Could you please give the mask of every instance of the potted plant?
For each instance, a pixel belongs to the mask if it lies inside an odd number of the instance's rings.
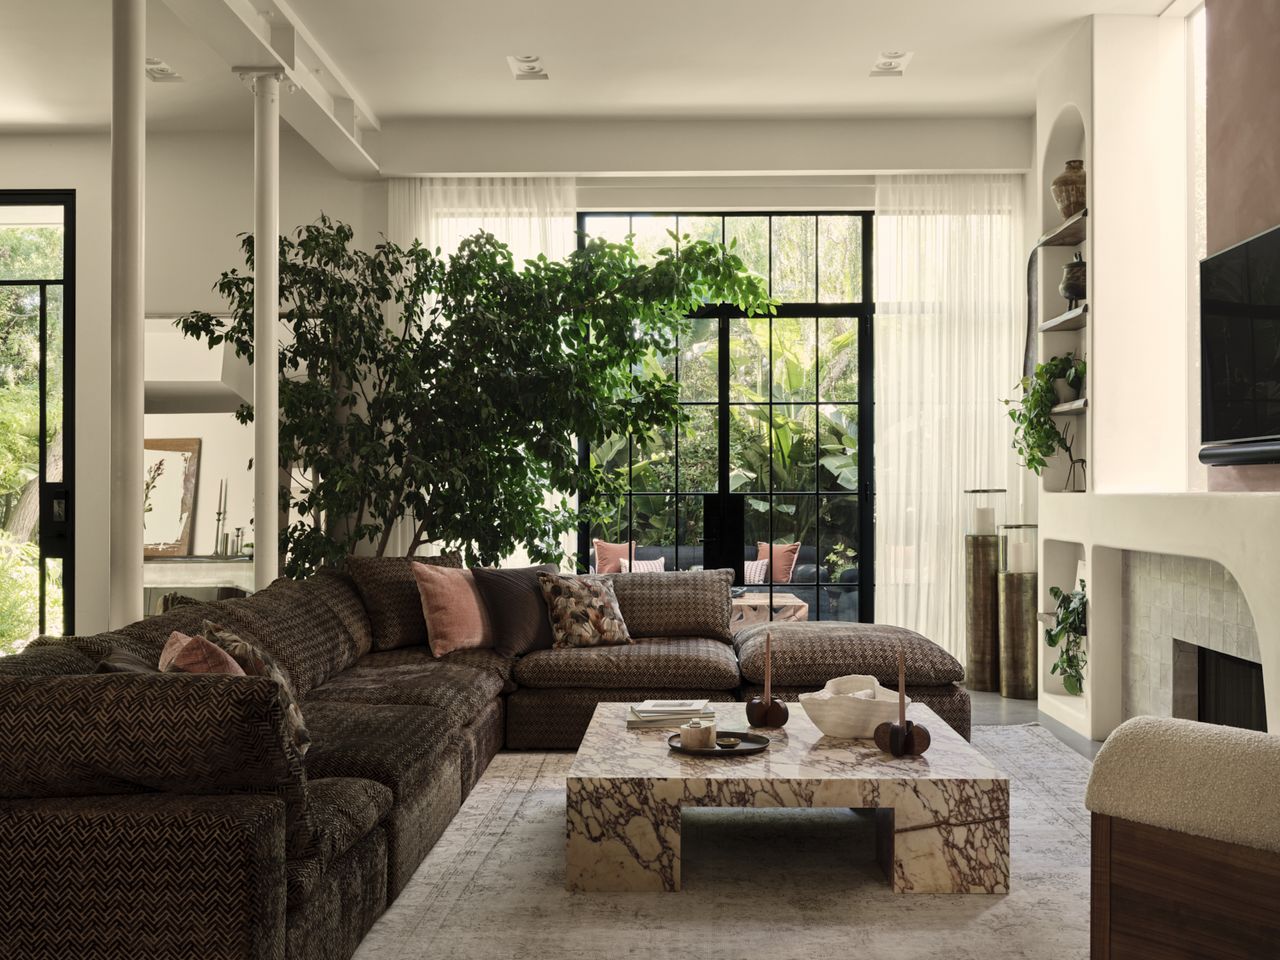
[[[1087,601],[1085,580],[1079,580],[1079,589],[1067,592],[1056,586],[1050,587],[1050,593],[1057,604],[1054,624],[1046,628],[1045,639],[1047,645],[1058,651],[1058,657],[1051,669],[1051,673],[1060,676],[1067,693],[1076,696],[1082,695],[1084,687],[1084,669],[1087,664],[1087,655],[1084,644],[1087,633]]]
[[[1072,465],[1072,474],[1077,466],[1083,467],[1083,461],[1074,457],[1069,428],[1061,431],[1053,417],[1053,407],[1060,402],[1054,381],[1063,380],[1069,388],[1079,389],[1083,387],[1086,370],[1085,361],[1068,352],[1065,356],[1054,356],[1036,366],[1033,375],[1022,378],[1019,384],[1022,394],[1021,398],[1003,400],[1015,425],[1013,448],[1026,468],[1039,475],[1053,455],[1060,450],[1066,453]]]
[[[1051,358],[1048,364],[1052,368],[1048,371],[1052,378],[1055,395],[1059,403],[1071,402],[1079,398],[1083,392],[1087,367],[1084,360],[1069,353],[1065,356]]]

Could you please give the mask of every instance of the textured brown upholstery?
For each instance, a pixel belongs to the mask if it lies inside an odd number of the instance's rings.
[[[907,695],[915,701],[927,706],[935,712],[966,740],[971,738],[971,700],[967,690],[955,684],[947,684],[931,686],[915,686],[908,684]],[[821,688],[816,686],[798,687],[775,687],[772,693],[786,701],[796,701],[800,693],[810,692]],[[763,693],[763,687],[749,683],[743,687],[742,694],[744,699]]]
[[[504,702],[500,697],[491,701],[471,723],[463,729],[459,741],[461,790],[460,797],[463,801],[476,784],[495,755],[502,749],[505,732],[505,711]]]
[[[6,747],[0,769],[0,796],[13,798],[129,794],[151,791],[191,794],[257,792],[276,795],[285,803],[290,855],[306,855],[315,840],[306,818],[305,778],[300,758],[290,742],[277,687],[269,678],[173,674],[100,674],[74,677],[0,678],[0,729],[5,731]]]
[[[879,682],[896,687],[898,675],[898,652],[904,650],[906,658],[906,680],[909,685],[937,685],[963,681],[965,671],[958,661],[935,643],[908,629],[885,625],[825,621],[804,623],[777,622],[753,625],[739,632],[735,640],[744,682],[763,683],[766,632],[772,634],[772,676],[774,685],[818,688],[832,678],[852,674],[875,676]]]
[[[512,749],[576,749],[584,736],[596,706],[599,702],[623,702],[634,703],[653,698],[706,698],[720,702],[730,702],[736,699],[734,691],[711,691],[696,689],[673,690],[637,687],[628,689],[606,690],[578,688],[544,689],[519,689],[508,697],[506,747]]]
[[[394,808],[386,823],[388,833],[389,895],[394,898],[448,823],[461,802],[460,752],[457,743],[466,720],[446,723],[439,711],[417,706],[307,701],[304,710],[313,739],[306,758],[308,777],[353,777],[375,781],[392,789]]]
[[[731,646],[717,640],[700,637],[640,639],[631,645],[543,650],[536,651],[520,659],[515,666],[515,678],[520,687],[547,688],[583,687],[604,690],[645,687],[655,689],[734,690],[739,684],[738,663]]]
[[[247,796],[225,797],[149,794],[139,795],[0,801],[0,878],[8,895],[0,899],[0,955],[27,960],[132,960],[143,957],[153,960],[279,960],[284,956],[286,903],[284,807],[276,798]]]
[[[387,839],[385,829],[375,828],[332,864],[308,898],[297,907],[291,907],[286,918],[287,948],[285,955],[292,960],[347,960],[389,902],[387,887]]]
[[[732,569],[704,571],[676,571],[660,573],[631,573],[611,575],[620,610],[632,637],[707,637],[727,642],[732,640],[730,629]]]
[[[69,645],[59,645],[37,646],[32,644],[16,656],[0,657],[0,676],[19,676],[34,677],[55,675],[89,674],[96,669],[96,661],[81,650]]]
[[[343,856],[377,826],[392,809],[392,791],[384,785],[363,779],[331,777],[309,781],[308,787],[308,804],[309,816],[317,837],[311,854],[306,857],[290,859],[287,866],[288,906],[292,910],[313,895],[331,864]]]
[[[456,568],[461,567],[461,558],[451,555],[440,557],[347,557],[345,569],[354,582],[372,625],[372,650],[379,651],[427,644],[427,630],[420,594],[410,566],[413,561]]]
[[[501,693],[505,680],[503,670],[479,668],[469,665],[466,660],[454,661],[455,654],[438,659],[428,656],[394,665],[366,665],[363,661],[389,654],[372,654],[310,693],[307,702],[336,701],[353,703],[415,705],[439,710],[442,729],[465,725],[489,702]]]

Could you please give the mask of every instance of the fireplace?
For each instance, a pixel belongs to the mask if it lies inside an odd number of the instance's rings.
[[[1175,639],[1173,643],[1173,716],[1260,731],[1266,731],[1266,718],[1262,669],[1259,663]]]
[[[1266,731],[1266,717],[1263,684],[1263,672],[1260,664],[1200,647],[1198,651],[1198,719],[1202,721],[1261,731]]]

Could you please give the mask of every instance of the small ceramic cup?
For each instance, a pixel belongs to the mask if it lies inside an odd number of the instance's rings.
[[[695,719],[680,727],[681,743],[686,748],[700,749],[711,748],[715,747],[716,733],[715,723],[706,723]]]

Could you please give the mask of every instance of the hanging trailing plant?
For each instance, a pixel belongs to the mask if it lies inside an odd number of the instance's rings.
[[[1084,644],[1087,633],[1087,601],[1085,580],[1079,580],[1079,589],[1067,592],[1056,586],[1050,588],[1051,595],[1057,604],[1054,624],[1045,630],[1045,640],[1048,647],[1058,650],[1058,657],[1051,669],[1051,674],[1060,675],[1067,693],[1077,696],[1084,692],[1084,669],[1087,664],[1087,655]]]
[[[1051,413],[1058,401],[1054,380],[1064,379],[1074,390],[1083,387],[1087,363],[1070,352],[1064,356],[1054,356],[1036,366],[1033,375],[1022,378],[1018,383],[1023,395],[1018,399],[1005,399],[1000,402],[1010,407],[1009,415],[1015,425],[1013,448],[1026,468],[1039,475],[1053,455],[1060,450],[1066,452],[1073,465],[1077,461],[1072,452],[1070,432],[1060,430]]]

